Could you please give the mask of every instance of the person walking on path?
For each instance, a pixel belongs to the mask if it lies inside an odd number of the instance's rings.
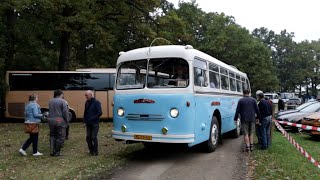
[[[236,122],[240,114],[241,128],[242,132],[244,136],[244,142],[246,146],[244,151],[250,152],[248,151],[253,151],[253,133],[255,132],[255,128],[256,118],[260,116],[258,107],[257,103],[255,99],[249,96],[249,90],[244,90],[243,93],[243,98],[240,99],[238,103],[234,119],[235,123]]]
[[[29,103],[26,105],[25,110],[25,123],[34,124],[39,124],[41,121],[42,116],[41,112],[40,107],[37,102],[38,100],[38,95],[33,94],[35,95],[29,95]],[[28,147],[32,144],[33,144],[33,156],[39,156],[44,155],[38,151],[38,142],[39,132],[31,133],[30,131],[29,136],[29,137],[25,142],[19,151],[21,154],[26,156],[27,155],[26,151]]]
[[[98,155],[98,137],[97,139],[99,128],[99,119],[102,114],[102,112],[101,103],[97,100],[95,99],[92,91],[88,90],[85,94],[86,99],[84,115],[84,124],[86,128],[86,139],[90,153],[93,157]]]
[[[260,124],[261,124],[260,128],[261,136],[261,149],[265,150],[266,149],[270,146],[271,142],[270,136],[270,132],[272,117],[272,106],[270,102],[264,98],[264,94],[263,93],[259,93],[258,96],[259,103],[258,104],[260,114],[259,119]]]
[[[49,101],[49,111],[48,120],[50,131],[50,151],[51,156],[61,156],[61,149],[64,143],[65,134],[63,133],[67,132],[65,130],[68,125],[68,117],[69,113],[66,101],[63,99],[64,93],[60,90],[55,90],[54,93],[54,98]]]

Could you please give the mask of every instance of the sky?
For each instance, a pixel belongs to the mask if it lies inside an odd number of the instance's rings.
[[[295,36],[294,41],[299,42],[305,40],[316,40],[320,39],[320,21],[319,19],[320,1],[318,0],[246,0],[198,0],[196,1],[201,9],[207,12],[222,12],[235,18],[236,23],[246,28],[251,31],[256,28],[265,27],[278,33],[285,28],[289,32],[294,32]],[[167,0],[170,2],[174,3],[177,8],[179,0]],[[191,0],[183,0],[189,2]]]

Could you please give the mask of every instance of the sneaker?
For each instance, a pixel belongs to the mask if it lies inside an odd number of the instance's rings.
[[[38,153],[33,154],[33,156],[42,156],[43,154],[44,153],[36,152]]]
[[[22,154],[22,155],[27,156],[26,150],[25,152],[22,148],[18,151]]]

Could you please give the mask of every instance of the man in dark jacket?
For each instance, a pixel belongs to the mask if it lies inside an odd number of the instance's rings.
[[[281,97],[282,96],[279,96],[278,105],[278,111],[284,110],[285,106],[285,104]]]
[[[96,156],[98,155],[98,141],[97,137],[99,129],[99,119],[102,114],[102,110],[100,102],[94,98],[93,92],[89,90],[90,91],[86,91],[85,96],[87,100],[85,104],[84,119],[84,123],[86,127],[86,139],[90,153],[91,155]]]
[[[249,96],[249,90],[244,90],[243,93],[243,98],[240,99],[237,106],[236,115],[235,113],[234,121],[236,122],[240,114],[241,125],[241,129],[244,136],[244,141],[246,145],[246,151],[252,151],[253,149],[253,134],[255,131],[255,127],[256,119],[257,115],[259,118],[259,112],[257,104],[255,99]]]
[[[63,99],[64,93],[60,90],[55,90],[54,93],[54,98],[49,101],[49,109],[48,122],[50,130],[50,151],[51,156],[61,156],[60,151],[64,143],[65,134],[65,130],[68,125],[68,117],[69,113],[66,101]]]
[[[270,145],[271,140],[269,139],[271,138],[270,133],[271,124],[272,116],[272,106],[270,102],[264,98],[264,94],[263,93],[259,93],[258,96],[259,103],[258,104],[260,114],[259,121],[261,125],[260,126],[261,143],[261,149],[267,149]]]

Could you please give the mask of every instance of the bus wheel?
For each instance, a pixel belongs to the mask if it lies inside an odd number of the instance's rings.
[[[43,123],[44,122],[47,122],[48,121],[47,117],[48,119],[49,110],[47,109],[41,109],[41,114],[43,115],[41,119]]]
[[[68,121],[71,122],[75,122],[76,118],[76,117],[75,113],[71,110],[69,110],[69,112],[68,117],[69,115],[68,119],[69,117]]]
[[[211,123],[210,135],[209,139],[205,144],[205,150],[209,153],[214,152],[217,147],[219,142],[220,132],[219,124],[216,117],[214,116]]]
[[[236,130],[235,128],[232,132],[232,135],[234,138],[238,138],[241,134],[241,122],[239,118],[238,119],[236,123]]]

